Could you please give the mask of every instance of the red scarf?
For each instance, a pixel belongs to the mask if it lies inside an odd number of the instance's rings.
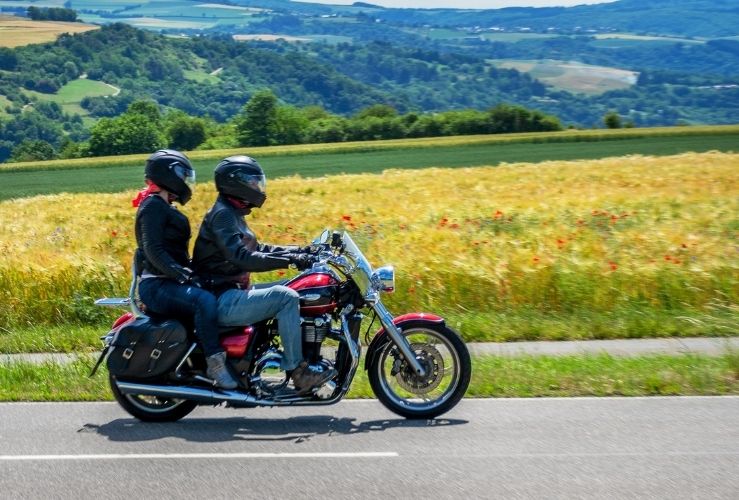
[[[132,201],[132,207],[139,207],[140,203],[144,200],[149,196],[157,193],[161,191],[159,187],[151,181],[147,179],[146,181],[147,187],[141,190],[137,195]]]
[[[237,209],[240,210],[244,210],[249,208],[252,206],[247,202],[234,197],[228,196],[226,196],[227,200]]]

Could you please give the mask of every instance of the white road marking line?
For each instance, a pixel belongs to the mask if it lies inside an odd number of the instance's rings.
[[[580,453],[576,452],[570,453],[507,453],[475,454],[463,456],[466,458],[495,459],[522,459],[537,458],[548,459],[589,458],[640,457],[653,457],[657,458],[664,457],[727,457],[739,456],[739,451],[686,451],[682,452],[678,451],[676,452],[594,452],[590,453],[586,452]]]
[[[399,457],[398,452],[317,452],[315,453],[178,453],[156,454],[89,454],[67,455],[0,455],[0,461],[43,461],[98,460],[141,459],[230,459],[279,458],[377,458]]]

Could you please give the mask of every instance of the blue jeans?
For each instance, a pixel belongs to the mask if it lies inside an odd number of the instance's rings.
[[[209,292],[191,285],[180,284],[172,280],[164,278],[148,278],[140,280],[138,287],[140,298],[147,308],[156,314],[181,320],[194,326],[195,334],[200,342],[206,357],[224,351],[219,342],[219,334],[217,320],[217,302],[215,296]]]
[[[291,370],[297,367],[302,360],[302,337],[300,325],[299,304],[299,296],[297,292],[285,286],[277,285],[272,287],[245,290],[235,289],[227,290],[218,297],[218,320],[221,325],[228,326],[246,326],[267,319],[275,317],[278,322],[278,329],[283,351],[283,357],[281,365],[283,370]]]

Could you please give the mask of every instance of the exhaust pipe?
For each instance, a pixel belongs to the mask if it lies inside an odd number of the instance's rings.
[[[255,397],[241,392],[228,390],[206,389],[188,386],[169,386],[141,384],[119,381],[114,381],[121,393],[128,394],[146,395],[167,398],[187,399],[204,403],[216,404],[226,402],[243,405],[260,405],[266,402],[264,400],[258,401]]]
[[[316,400],[311,396],[298,396],[293,394],[277,395],[272,398],[258,399],[251,395],[242,392],[229,390],[207,389],[189,386],[169,386],[133,383],[132,382],[114,381],[122,394],[146,395],[166,398],[185,399],[207,404],[214,404],[227,403],[235,407],[267,407],[278,406],[327,405],[336,403],[342,398],[342,393],[326,399],[327,394],[320,396],[322,400]],[[329,381],[322,390],[335,391],[335,383]]]

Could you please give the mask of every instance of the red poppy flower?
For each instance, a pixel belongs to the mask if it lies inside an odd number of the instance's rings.
[[[342,220],[347,221],[351,221],[351,216],[349,215],[342,215]]]

